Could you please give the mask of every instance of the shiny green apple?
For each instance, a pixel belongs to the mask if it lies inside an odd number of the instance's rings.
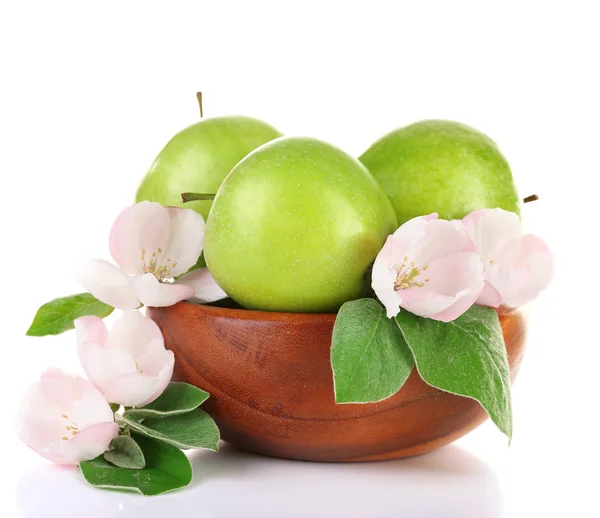
[[[393,205],[400,224],[416,216],[437,212],[440,218],[447,219],[461,218],[476,209],[497,207],[520,214],[520,201],[509,165],[494,141],[482,133],[461,123],[443,120],[425,120],[396,130],[386,135],[372,145],[359,159],[370,171],[388,195]]]
[[[283,137],[260,147],[240,162],[222,184],[215,200],[207,222],[204,245],[205,257],[210,270],[219,285],[237,302],[250,309],[292,312],[335,312],[344,302],[360,297],[365,287],[365,274],[389,235],[397,228],[396,218],[389,200],[372,176],[359,161],[331,145],[311,138]]]
[[[249,153],[261,145],[281,136],[280,132],[271,126],[259,120],[241,116],[226,116],[204,119],[186,128],[174,136],[159,153],[139,186],[136,196],[136,202],[147,200],[158,202],[167,206],[183,207],[181,193],[188,192],[214,194],[234,166]],[[185,208],[195,209],[206,221],[212,201],[195,201],[185,204]]]

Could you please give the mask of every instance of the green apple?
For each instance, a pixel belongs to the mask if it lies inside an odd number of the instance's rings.
[[[182,205],[181,193],[188,192],[214,194],[234,166],[249,153],[261,145],[281,136],[281,133],[271,126],[259,120],[241,116],[225,116],[205,119],[182,130],[169,141],[156,158],[140,185],[136,195],[136,202],[147,200],[158,202],[164,205],[189,208],[195,210],[207,219],[212,201],[195,201]]]
[[[476,209],[497,207],[520,214],[520,201],[509,165],[493,140],[479,131],[458,122],[439,120],[426,120],[393,131],[374,143],[359,159],[370,171],[388,195],[393,205],[400,225],[413,217],[437,212],[440,218],[447,219],[461,218]]]
[[[311,138],[284,137],[262,146],[237,164],[220,188],[207,221],[204,245],[205,258],[215,280],[234,300],[249,309],[291,312],[334,312],[345,302],[359,297],[365,286],[365,274],[389,235],[398,227],[390,201],[372,176],[359,161],[331,145]]]

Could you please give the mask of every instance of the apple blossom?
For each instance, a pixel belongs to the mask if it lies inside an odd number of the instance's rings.
[[[104,260],[92,259],[83,264],[77,276],[82,285],[100,300],[112,306],[124,310],[135,309],[141,306],[169,306],[182,300],[195,298],[208,303],[226,297],[207,271],[203,269],[202,282],[198,282],[197,275],[191,278],[184,274],[196,263],[202,251],[205,224],[203,218],[193,210],[162,206],[158,203],[143,201],[127,208],[117,218],[110,233],[110,252],[118,267]]]
[[[119,428],[115,422],[112,410],[100,392],[89,382],[81,378],[66,374],[55,368],[45,370],[38,381],[25,392],[22,406],[17,418],[17,434],[25,444],[50,461],[60,464],[76,465],[80,462],[93,459],[105,452],[113,439],[118,435]]]
[[[482,266],[473,244],[464,229],[453,222],[437,219],[437,213],[426,216],[416,217],[400,226],[393,235],[389,236],[383,248],[378,255],[373,266],[372,277],[372,286],[377,296],[386,308],[388,317],[392,317],[399,313],[401,307],[417,315],[447,322],[455,319],[463,313],[475,302],[483,287]]]
[[[501,304],[512,308],[521,306],[531,301],[544,289],[548,286],[553,275],[553,256],[542,239],[530,234],[523,234],[521,223],[516,214],[500,209],[482,209],[471,213],[462,220],[463,224],[478,250],[484,269],[485,286],[476,304],[498,308]]]
[[[172,352],[165,349],[162,333],[156,324],[149,318],[136,310],[125,312],[116,322],[109,333],[101,318],[94,316],[86,316],[75,320],[79,359],[88,378],[109,402],[129,406],[143,406],[155,400],[166,388],[171,378],[174,365],[174,356]]]

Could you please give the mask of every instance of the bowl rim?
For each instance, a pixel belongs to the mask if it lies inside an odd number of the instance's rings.
[[[222,318],[251,321],[290,323],[314,323],[333,324],[337,316],[337,313],[307,313],[264,311],[244,309],[225,308],[185,301],[180,301],[174,307],[205,314],[209,317]],[[167,309],[169,308],[152,308],[154,310]]]
[[[170,307],[180,310],[191,311],[198,313],[203,313],[206,317],[217,318],[224,318],[233,320],[255,322],[271,322],[293,324],[326,324],[333,325],[337,317],[337,313],[310,313],[263,311],[258,310],[227,308],[186,301],[181,301]],[[508,308],[501,307],[494,308],[499,316],[509,316],[513,314],[524,312],[524,308]],[[168,310],[169,308],[152,307],[150,311],[164,310]]]

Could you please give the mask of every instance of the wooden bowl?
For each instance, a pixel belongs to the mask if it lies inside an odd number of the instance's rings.
[[[330,347],[335,315],[261,312],[213,307],[182,302],[168,308],[149,308],[149,314],[161,328],[168,348],[175,352],[175,378],[196,385],[212,394],[203,407],[217,422],[224,440],[243,449],[275,457],[315,461],[367,461],[400,458],[429,452],[456,440],[482,423],[488,417],[477,401],[442,392],[426,384],[415,369],[399,392],[381,403],[337,405],[334,400],[333,381],[330,363]],[[520,312],[500,315],[513,380],[516,375],[524,352],[525,320]]]

